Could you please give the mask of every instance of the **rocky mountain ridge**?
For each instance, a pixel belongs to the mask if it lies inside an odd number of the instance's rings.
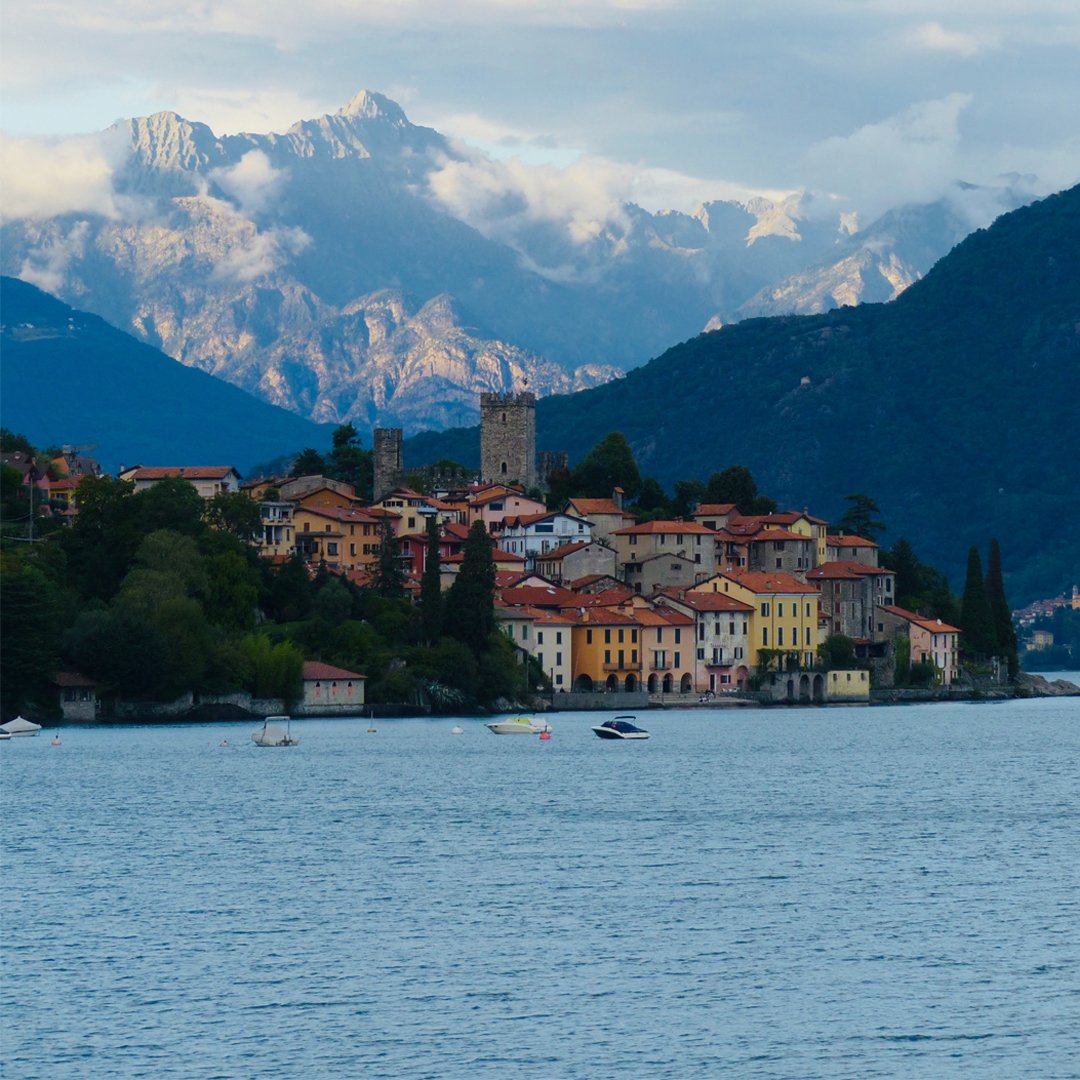
[[[528,193],[508,186],[476,210],[477,162],[437,132],[411,123],[396,102],[363,90],[338,112],[296,123],[283,133],[218,135],[205,125],[169,112],[119,122],[105,137],[120,159],[112,161],[113,211],[8,220],[3,227],[0,267],[108,320],[176,358],[312,419],[402,426],[411,431],[472,422],[478,391],[529,387],[542,396],[600,384],[698,331],[752,314],[809,310],[893,294],[927,269],[957,239],[957,229],[939,229],[933,208],[910,211],[926,233],[922,245],[905,245],[882,230],[853,234],[842,216],[805,198],[706,203],[693,214],[646,211],[632,204],[612,205],[599,217],[569,220],[529,202]],[[499,173],[486,173],[488,186],[510,183]]]

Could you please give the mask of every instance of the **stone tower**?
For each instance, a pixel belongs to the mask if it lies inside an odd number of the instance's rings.
[[[373,499],[378,500],[395,488],[403,484],[405,475],[402,450],[403,430],[399,428],[375,428],[373,434]]]
[[[529,392],[514,393],[481,393],[480,398],[481,424],[481,474],[484,481],[517,482],[528,490],[537,487],[535,410],[537,397]]]

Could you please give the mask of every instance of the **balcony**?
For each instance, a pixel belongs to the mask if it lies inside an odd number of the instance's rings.
[[[617,662],[606,662],[601,666],[605,672],[624,672],[641,671],[642,667],[642,663],[640,660],[636,661],[630,661],[628,660],[621,664]]]

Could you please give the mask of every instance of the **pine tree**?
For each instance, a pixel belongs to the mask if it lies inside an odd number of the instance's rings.
[[[985,658],[993,653],[996,639],[991,611],[984,584],[980,557],[977,546],[973,545],[969,551],[966,579],[961,608],[960,625],[963,635],[962,641],[968,652]]]
[[[991,540],[985,588],[995,634],[996,651],[1007,658],[1010,679],[1015,679],[1019,669],[1017,639],[1004,588],[999,541],[995,538]]]
[[[430,645],[436,642],[441,635],[443,618],[440,570],[440,544],[439,525],[435,514],[430,514],[426,521],[427,544],[426,558],[422,578],[420,604],[423,636],[426,643]]]
[[[878,534],[886,530],[884,523],[874,519],[873,515],[879,513],[880,509],[873,499],[863,493],[855,493],[844,497],[850,504],[838,524],[844,534],[854,534],[869,540],[876,542]]]
[[[471,527],[463,549],[463,559],[460,571],[446,597],[444,626],[447,633],[466,644],[479,656],[486,650],[489,638],[495,627],[494,602],[495,580],[495,566],[492,553],[492,542],[482,521],[477,520]]]

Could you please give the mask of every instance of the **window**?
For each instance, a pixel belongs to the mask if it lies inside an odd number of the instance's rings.
[[[606,665],[611,663],[611,650],[605,650],[604,655],[604,662]]]
[[[783,569],[783,561],[781,557],[777,557],[775,560],[775,567],[778,571]]]
[[[719,621],[714,621],[714,635],[719,636],[721,632],[721,625]]]
[[[773,545],[775,551],[781,551],[785,550],[785,541],[774,541]],[[779,559],[778,564],[779,566]]]
[[[705,650],[702,648],[697,648],[697,660],[704,660],[705,656]]]
[[[811,615],[811,604],[808,602],[805,606],[805,614],[808,619]]]
[[[735,631],[735,623],[733,620],[729,622],[729,635],[734,637]]]
[[[562,632],[557,630],[556,635],[556,644],[562,644]]]
[[[561,666],[563,662],[562,657],[562,652],[556,652],[556,661],[555,659],[556,666]]]
[[[544,657],[542,652],[536,654],[536,658],[539,665],[542,670],[545,666],[544,661]]]
[[[762,628],[762,647],[768,647],[768,628]]]
[[[355,557],[356,553],[356,543],[350,543],[349,548],[349,552],[350,556]]]
[[[784,643],[784,631],[782,626],[777,629],[777,647],[782,647]]]
[[[606,645],[611,643],[611,629],[605,629],[604,634],[604,639]]]
[[[522,626],[522,633],[521,635],[523,640],[526,640],[528,638],[528,634],[529,628],[527,624]]]
[[[770,613],[770,606],[768,602],[763,602],[761,608],[761,613],[763,617],[768,617]]]
[[[618,631],[618,641],[621,645],[624,641],[624,631],[621,627]]]
[[[680,628],[675,628],[674,633],[674,644],[680,644],[681,638],[681,632]]]
[[[657,628],[657,643],[662,645],[663,639],[663,628]]]
[[[638,655],[636,649],[631,651],[631,663],[635,665],[637,664],[637,659]]]
[[[677,670],[681,665],[681,654],[677,650],[674,654],[674,666]]]
[[[544,636],[543,631],[538,631],[536,637],[537,645],[542,645]]]
[[[734,659],[742,659],[744,655],[743,647],[734,647]]]
[[[306,521],[303,524],[303,532],[310,532],[310,522]]]
[[[706,635],[706,628],[704,623],[698,624],[698,640],[704,640]]]
[[[631,630],[631,643],[636,643],[638,639],[638,632],[636,628]]]
[[[338,555],[338,544],[335,542],[328,542],[327,547],[327,553],[330,555]]]
[[[777,617],[783,617],[784,612],[783,607],[783,602],[777,602]]]
[[[808,625],[805,629],[805,644],[811,644],[811,630]]]
[[[564,682],[562,673],[556,675],[555,679],[556,685],[560,685]]]

